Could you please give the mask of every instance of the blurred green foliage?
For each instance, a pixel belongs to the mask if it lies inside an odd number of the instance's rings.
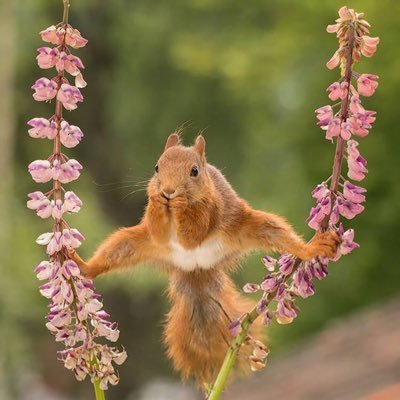
[[[314,109],[328,103],[325,88],[338,77],[338,71],[329,71],[323,66],[337,47],[336,37],[325,32],[325,26],[334,20],[341,1],[320,2],[316,0],[254,0],[248,4],[223,0],[171,0],[167,2],[148,0],[72,0],[71,21],[89,40],[89,46],[75,53],[85,62],[88,87],[83,90],[85,101],[75,112],[65,115],[68,121],[80,126],[85,134],[82,144],[67,153],[80,160],[85,167],[82,179],[72,185],[85,203],[82,212],[69,220],[88,237],[80,252],[88,256],[103,237],[117,226],[136,224],[145,205],[145,187],[168,134],[180,126],[185,126],[185,140],[188,144],[200,130],[206,136],[208,160],[221,169],[240,194],[256,207],[285,215],[307,238],[312,234],[304,222],[313,203],[309,191],[330,174],[334,149],[315,125]],[[398,47],[400,3],[387,0],[350,1],[347,5],[365,13],[372,26],[372,34],[382,38],[375,58],[363,61],[357,68],[360,72],[378,73],[381,83],[375,96],[365,100],[366,108],[378,111],[378,118],[370,136],[362,140],[361,152],[367,158],[370,171],[365,183],[369,191],[366,212],[346,225],[355,228],[360,249],[331,267],[329,278],[317,285],[317,295],[301,304],[302,313],[294,325],[272,328],[271,341],[274,351],[318,329],[330,321],[369,303],[381,301],[399,291],[400,270],[394,251],[398,243],[400,186],[398,152],[400,140],[397,130],[397,89],[400,83]],[[80,398],[88,396],[89,385],[76,384],[71,374],[56,362],[56,346],[43,325],[47,302],[39,296],[33,268],[45,256],[33,239],[47,229],[49,222],[40,220],[25,207],[26,193],[38,189],[25,172],[29,161],[49,156],[50,144],[30,139],[26,133],[26,120],[38,116],[49,116],[52,106],[33,102],[29,88],[34,80],[50,72],[38,70],[34,60],[36,48],[42,45],[36,33],[61,19],[62,1],[33,0],[14,3],[16,67],[14,114],[17,127],[14,138],[14,188],[12,194],[7,193],[12,224],[8,246],[10,260],[6,267],[3,294],[4,306],[7,310],[7,357],[10,391],[16,399],[21,386],[17,376],[22,367],[33,370],[50,386]],[[167,277],[143,269],[100,278],[97,283],[105,299],[106,309],[120,322],[121,338],[130,355],[129,362],[121,368],[121,384],[109,391],[109,399],[122,399],[152,377],[171,373],[161,346],[162,320],[167,307],[163,293]],[[258,255],[250,258],[236,274],[238,284],[260,280],[264,272]]]

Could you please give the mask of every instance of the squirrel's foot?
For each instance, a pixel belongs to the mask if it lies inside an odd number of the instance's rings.
[[[324,232],[320,232],[315,235],[311,242],[307,244],[304,254],[300,258],[306,261],[310,260],[317,256],[322,256],[327,257],[331,259],[335,256],[337,248],[340,242],[338,235],[332,231],[328,231]]]

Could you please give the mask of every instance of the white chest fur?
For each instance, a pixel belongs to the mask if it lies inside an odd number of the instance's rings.
[[[171,261],[175,266],[186,271],[191,271],[197,268],[208,269],[213,267],[226,256],[227,250],[223,245],[220,239],[216,238],[211,238],[205,241],[199,246],[193,249],[185,249],[174,236],[169,242]]]

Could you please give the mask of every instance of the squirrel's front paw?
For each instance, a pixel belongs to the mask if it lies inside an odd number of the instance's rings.
[[[168,207],[169,205],[169,201],[167,198],[160,194],[155,194],[157,195],[151,195],[149,199],[155,206]]]
[[[311,242],[307,245],[305,257],[302,259],[306,260],[310,260],[317,256],[322,256],[330,258],[334,258],[338,246],[340,242],[338,235],[332,231],[327,231],[325,232],[317,233]]]
[[[178,196],[180,197],[176,197],[171,200],[170,201],[170,208],[178,210],[178,209],[182,210],[187,208],[189,203],[188,204],[188,200],[184,197]]]

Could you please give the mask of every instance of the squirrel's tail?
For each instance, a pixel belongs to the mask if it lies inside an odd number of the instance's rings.
[[[191,272],[178,272],[171,277],[168,291],[172,306],[167,316],[165,339],[168,349],[168,355],[172,359],[175,369],[179,371],[184,379],[194,377],[199,387],[213,382],[222,364],[232,338],[229,329],[230,322],[252,309],[253,303],[239,294],[230,278],[224,272],[213,270],[198,270]],[[249,346],[243,346],[240,350],[237,363],[238,369],[242,371],[250,370],[248,358],[252,350]],[[259,326],[257,322],[251,327],[250,334],[260,340]]]

